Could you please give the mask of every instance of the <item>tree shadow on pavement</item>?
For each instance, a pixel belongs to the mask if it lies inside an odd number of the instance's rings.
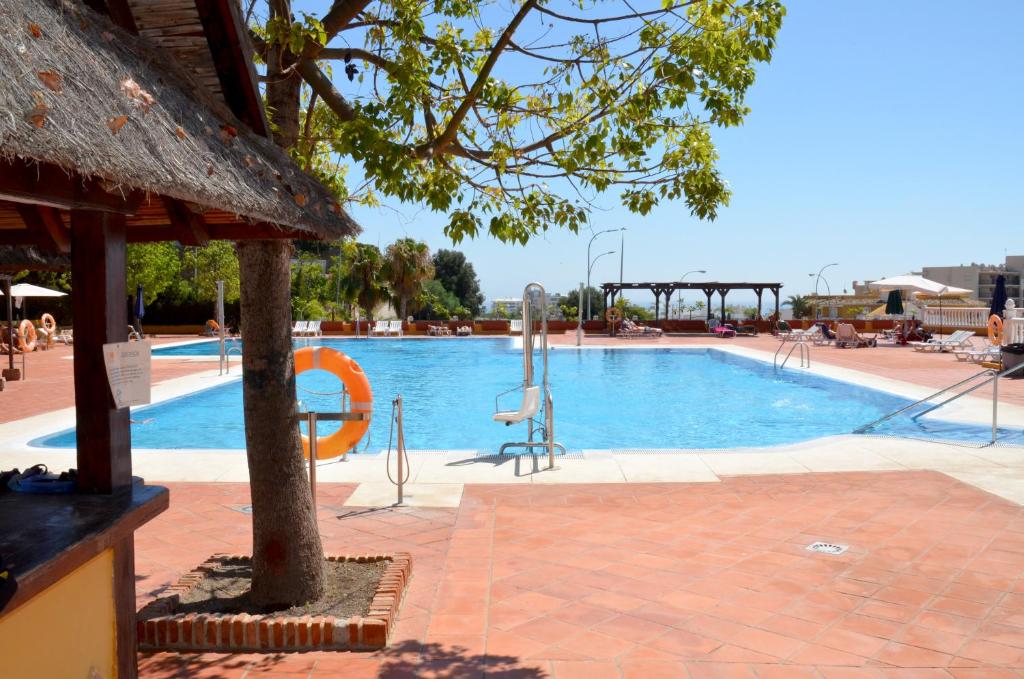
[[[423,643],[406,640],[380,652],[384,659],[378,674],[379,679],[402,679],[414,677],[430,677],[434,679],[472,679],[485,677],[489,679],[545,679],[550,676],[545,669],[524,662],[515,656],[475,653],[457,645],[448,646],[436,643]]]

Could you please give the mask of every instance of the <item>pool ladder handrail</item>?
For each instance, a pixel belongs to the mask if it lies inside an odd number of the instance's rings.
[[[810,355],[810,349],[805,340],[801,339],[792,343],[789,351],[783,360],[781,365],[778,364],[778,355],[788,342],[783,341],[779,346],[773,358],[773,366],[777,369],[783,369],[794,351],[799,347],[800,349],[800,368],[810,368],[811,364]]]
[[[237,352],[240,358],[242,354],[242,347],[235,346],[231,346],[225,350],[224,355],[225,374],[230,374],[230,356],[232,352]]]
[[[992,386],[992,418],[990,443],[995,444],[997,439],[998,421],[998,392],[999,378],[1010,375],[1024,368],[1024,362],[1011,368],[1000,371],[991,368],[975,374],[937,391],[906,406],[900,408],[870,423],[856,429],[853,433],[858,434],[863,434],[880,424],[897,416],[934,398],[982,377],[986,378],[981,382],[954,394],[948,398],[927,408],[920,412],[910,416],[910,419],[915,420],[940,408],[987,385],[991,382]]]

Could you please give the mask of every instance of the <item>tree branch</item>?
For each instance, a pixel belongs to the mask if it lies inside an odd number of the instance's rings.
[[[457,132],[463,121],[482,91],[488,79],[502,52],[507,46],[515,32],[530,11],[537,7],[538,0],[527,0],[513,18],[494,45],[487,59],[478,73],[475,81],[463,100],[453,114],[447,126],[435,140],[416,151],[420,153],[430,153],[443,152],[455,139]]]

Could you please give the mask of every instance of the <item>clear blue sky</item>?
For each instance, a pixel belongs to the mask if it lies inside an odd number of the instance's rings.
[[[593,215],[594,229],[626,226],[625,279],[673,280],[686,270],[706,269],[710,280],[782,281],[785,295],[814,291],[808,273],[832,261],[841,263],[826,273],[833,292],[848,288],[852,280],[900,274],[927,265],[1002,261],[1005,252],[1024,255],[1024,171],[1024,49],[1024,3],[1017,0],[980,3],[914,0],[796,0],[790,3],[773,62],[762,69],[747,101],[753,110],[743,127],[714,133],[722,158],[720,166],[734,191],[732,204],[711,224],[690,217],[684,205],[665,205],[643,219],[617,207],[613,195],[603,199],[609,210]],[[523,248],[483,239],[458,245],[475,265],[487,298],[520,294],[524,283],[537,279],[553,291],[569,291],[584,278],[588,234],[551,233]],[[397,202],[391,209],[353,209],[364,230],[361,240],[383,245],[405,234],[424,240],[434,249],[453,246],[442,233],[443,217]],[[593,283],[618,279],[618,254],[603,258],[594,268]],[[619,248],[618,233],[595,240],[593,253]],[[749,301],[739,293],[730,303]]]

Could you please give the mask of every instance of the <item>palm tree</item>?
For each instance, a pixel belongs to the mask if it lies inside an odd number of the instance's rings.
[[[399,311],[399,318],[406,319],[409,301],[415,299],[422,291],[424,282],[434,276],[434,269],[430,252],[426,243],[410,238],[401,238],[388,246],[385,255],[385,275],[390,285],[393,303]]]
[[[805,318],[810,315],[812,306],[810,302],[806,297],[799,295],[790,295],[783,304],[785,306],[790,306],[793,313],[793,317],[798,319]]]
[[[353,300],[365,311],[368,319],[372,321],[374,309],[389,297],[389,291],[385,277],[385,264],[380,250],[374,245],[349,241],[342,246],[342,257],[344,264],[339,274],[338,287],[343,298]]]

